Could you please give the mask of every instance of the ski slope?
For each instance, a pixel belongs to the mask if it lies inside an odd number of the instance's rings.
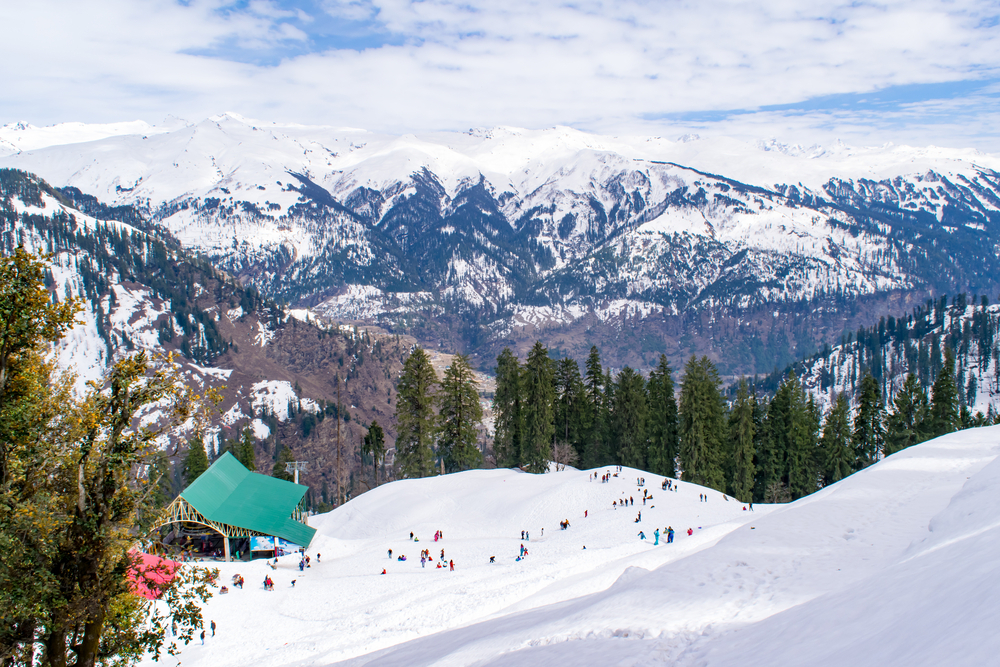
[[[300,573],[295,557],[284,557],[274,572],[262,562],[221,565],[223,579],[242,573],[248,586],[209,601],[204,616],[219,625],[217,636],[185,648],[179,657],[184,666],[273,665],[653,665],[988,665],[999,651],[1000,523],[1000,426],[949,435],[910,449],[800,501],[782,506],[755,506],[753,513],[717,492],[681,482],[676,493],[660,490],[661,478],[627,468],[608,484],[590,480],[590,471],[565,471],[537,476],[506,470],[480,471],[387,484],[311,521],[319,530],[311,549],[313,567]],[[455,561],[456,571],[420,565],[418,551],[424,547]],[[674,544],[653,546],[652,531],[670,525],[678,532]],[[518,563],[521,529],[531,532],[527,557]],[[637,477],[644,476],[653,499],[643,507]],[[622,495],[635,498],[635,507],[611,509]],[[266,573],[276,581],[274,593],[261,588]]]

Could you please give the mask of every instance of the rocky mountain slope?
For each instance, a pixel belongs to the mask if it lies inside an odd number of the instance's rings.
[[[905,311],[933,292],[996,291],[1000,231],[1000,161],[991,156],[942,149],[756,146],[723,140],[599,137],[560,127],[536,132],[509,128],[415,137],[382,136],[358,130],[259,123],[228,114],[190,125],[174,120],[160,127],[131,125],[60,129],[19,125],[0,128],[0,164],[26,169],[113,206],[132,205],[213,264],[270,297],[340,320],[375,324],[443,346],[477,352],[479,365],[488,367],[503,344],[523,348],[539,337],[561,353],[582,356],[592,343],[600,346],[611,363],[648,367],[662,350],[678,363],[691,353],[708,353],[725,372],[768,372],[886,311]]]
[[[206,433],[210,457],[248,428],[253,432],[258,470],[269,473],[281,447],[291,447],[297,459],[313,464],[302,479],[314,490],[309,502],[332,501],[337,487],[336,436],[338,420],[341,433],[341,485],[347,494],[367,489],[372,470],[363,467],[358,447],[368,425],[376,419],[385,427],[389,447],[395,434],[393,419],[394,381],[414,341],[389,334],[302,321],[201,259],[191,256],[131,207],[110,208],[77,193],[62,193],[36,177],[12,170],[0,170],[0,240],[6,254],[19,244],[33,251],[52,254],[47,284],[55,299],[80,298],[84,307],[77,324],[55,350],[62,366],[76,373],[81,391],[87,381],[98,381],[109,365],[122,356],[142,349],[158,357],[174,352],[186,382],[202,391],[218,388],[224,397]],[[190,423],[168,437],[163,445],[171,454],[173,492],[182,487],[180,463],[193,427]],[[142,418],[156,422],[156,411]]]

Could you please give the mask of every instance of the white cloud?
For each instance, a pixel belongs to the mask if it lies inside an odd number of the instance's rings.
[[[671,130],[691,123],[642,120],[660,115],[790,104],[821,96],[873,91],[891,86],[1000,77],[1000,29],[996,2],[915,0],[875,2],[595,2],[557,3],[511,0],[502,3],[392,0],[326,0],[309,6],[259,0],[238,11],[217,0],[195,0],[186,6],[166,0],[104,0],[98,4],[35,0],[5,8],[5,24],[15,27],[0,44],[5,62],[24,65],[4,68],[0,122],[24,119],[37,124],[69,120],[106,121],[137,117],[156,122],[169,112],[197,119],[229,108],[259,118],[359,126],[395,132],[503,124],[536,127],[564,124],[604,131],[623,129]],[[898,135],[901,128],[921,143],[976,142],[969,125],[983,118],[991,128],[999,119],[994,105],[972,98],[952,104],[919,105],[880,112],[816,111],[808,114],[760,113],[730,117],[720,124],[698,123],[701,128],[827,134]],[[309,33],[319,11],[348,21],[375,21],[371,29],[400,37],[395,44],[358,50],[337,49]],[[256,65],[226,59],[232,51],[278,50],[309,43],[318,51],[302,54],[291,51],[276,64]],[[995,136],[986,126],[985,144],[997,151]]]

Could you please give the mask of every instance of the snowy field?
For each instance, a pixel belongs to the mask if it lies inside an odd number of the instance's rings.
[[[274,572],[263,562],[220,565],[225,582],[238,572],[246,577],[246,588],[209,601],[204,617],[219,624],[216,636],[186,647],[178,658],[185,667],[345,665],[359,666],[726,665],[994,665],[1000,644],[1000,426],[949,435],[905,451],[812,496],[784,506],[754,506],[753,511],[717,492],[681,482],[676,492],[660,490],[663,478],[627,468],[607,484],[590,480],[590,471],[565,471],[536,476],[507,470],[480,471],[386,484],[311,522],[319,531],[310,549],[313,566],[300,573],[295,556],[284,557]],[[455,561],[455,571],[420,565],[419,550]],[[653,531],[671,525],[677,532],[674,544],[653,545]],[[612,509],[612,501],[634,497],[633,507]],[[269,573],[276,583],[274,592],[263,591],[262,580]],[[639,476],[654,498],[643,505]],[[529,555],[516,561],[522,543]]]

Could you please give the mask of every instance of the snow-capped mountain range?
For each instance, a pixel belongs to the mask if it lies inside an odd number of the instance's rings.
[[[595,136],[563,127],[540,130],[505,128],[419,136],[384,136],[362,130],[263,123],[227,114],[191,124],[173,118],[156,127],[140,122],[95,126],[74,123],[39,129],[22,123],[0,127],[0,164],[39,174],[55,186],[76,188],[110,205],[134,205],[173,234],[183,245],[273,297],[343,320],[369,320],[484,353],[487,362],[501,344],[523,345],[539,337],[572,355],[604,342],[611,361],[646,366],[660,350],[678,358],[707,351],[728,371],[767,371],[856,325],[843,306],[861,300],[877,310],[902,297],[902,305],[948,289],[990,292],[1000,285],[1000,158],[967,150],[894,146],[858,149],[842,145],[809,148],[723,139]]]

